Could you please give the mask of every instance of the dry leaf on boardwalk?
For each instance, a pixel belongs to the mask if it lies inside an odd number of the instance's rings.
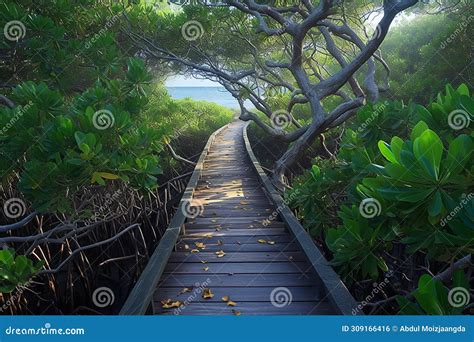
[[[179,295],[193,291],[192,290],[192,288],[184,287],[186,288],[184,288],[180,291],[178,295]]]
[[[214,293],[213,295],[211,291],[209,288],[204,288],[203,293],[202,295],[203,299],[210,299],[214,297]]]
[[[267,242],[267,241],[263,239],[259,239],[258,242],[261,244],[266,244]]]
[[[209,269],[209,267],[204,267],[203,269],[206,273]]]
[[[163,309],[167,309],[178,308],[181,306],[182,306],[182,302],[178,300],[177,301],[173,301],[170,299],[166,299],[168,300],[163,300],[161,301],[162,307]]]
[[[222,250],[218,250],[220,251],[216,251],[215,254],[216,254],[218,258],[225,256],[227,254]]]
[[[232,312],[234,315],[239,316],[241,315],[241,312],[237,310],[233,309]]]
[[[207,246],[202,242],[195,242],[195,246],[198,248],[204,248]]]

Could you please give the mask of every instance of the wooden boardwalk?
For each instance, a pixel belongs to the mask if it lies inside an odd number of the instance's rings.
[[[338,278],[334,281],[334,273],[330,274],[333,278],[329,284],[315,268],[319,265],[327,268],[327,261],[319,254],[315,254],[319,260],[310,260],[302,247],[306,243],[288,229],[288,222],[281,221],[277,216],[281,211],[265,190],[262,178],[257,173],[247,150],[244,138],[246,123],[235,120],[218,133],[202,160],[200,173],[192,193],[181,208],[187,218],[182,226],[174,248],[167,253],[169,259],[162,266],[150,267],[143,272],[151,272],[155,269],[160,269],[160,277],[155,276],[156,286],[152,291],[151,302],[153,314],[176,315],[304,315],[341,314],[341,308],[335,305],[330,286],[338,287],[335,292],[345,291],[341,297],[354,301]],[[137,290],[132,296],[138,297],[147,291]],[[309,249],[316,248],[311,240]],[[133,297],[126,306],[132,307]]]

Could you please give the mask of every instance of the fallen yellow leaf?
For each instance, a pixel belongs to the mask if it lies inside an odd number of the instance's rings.
[[[202,295],[203,299],[210,299],[214,297],[214,293],[213,295],[211,291],[209,288],[204,288],[203,293]]]
[[[182,302],[178,300],[177,301],[173,301],[170,299],[165,300],[161,301],[162,307],[163,309],[167,309],[178,308],[181,306],[182,306]]]
[[[222,299],[222,301],[227,302],[230,300],[229,296],[223,296]]]
[[[209,269],[209,267],[204,267],[203,269],[206,273]]]
[[[258,242],[262,244],[266,244],[267,241],[263,239],[259,239]]]
[[[273,241],[268,241],[267,243],[270,245],[274,245],[276,243]]]
[[[203,243],[201,242],[195,242],[195,246],[198,248],[204,248],[207,246]]]
[[[215,254],[216,254],[218,258],[225,256],[227,254],[222,250],[218,250],[220,251],[216,251]]]
[[[234,315],[239,316],[241,315],[241,312],[237,310],[233,309],[232,311]]]
[[[197,249],[193,249],[192,248],[191,253],[199,253],[199,250]]]
[[[245,205],[249,204],[248,203],[248,201],[242,200],[241,199],[240,204]]]
[[[203,264],[207,264],[207,261],[201,260],[202,265]]]
[[[192,290],[192,288],[188,288],[186,287],[184,288],[180,291],[178,295],[179,295],[193,291]]]
[[[230,300],[227,302],[228,307],[229,306],[235,306],[238,304]]]

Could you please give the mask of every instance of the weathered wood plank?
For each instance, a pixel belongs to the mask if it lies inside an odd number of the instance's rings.
[[[194,274],[163,274],[163,275],[158,287],[192,287],[198,284],[208,283],[210,288],[226,286],[225,287],[233,286],[237,287],[260,286],[274,287],[295,286],[320,286],[321,282],[311,274],[243,274],[227,275],[227,276],[207,274],[198,275]]]
[[[234,315],[235,309],[242,315],[332,315],[336,314],[333,307],[329,302],[323,301],[318,301],[316,302],[291,302],[289,305],[281,307],[277,307],[270,302],[245,302],[239,303],[234,307],[227,306],[226,303],[209,303],[191,302],[188,306],[184,306],[178,310],[166,310],[162,309],[160,303],[157,303],[156,308],[157,313],[165,315],[174,315],[178,314],[183,315]]]
[[[307,272],[309,265],[305,262],[288,262],[261,263],[263,262],[257,263],[223,263],[225,262],[208,264],[196,263],[168,263],[165,268],[165,273],[182,274],[226,274],[230,273],[239,274],[251,274],[253,273],[268,274],[272,273],[277,274],[298,274]]]
[[[295,252],[287,252],[283,253],[278,251],[276,252],[228,252],[223,258],[218,258],[215,253],[203,252],[194,254],[178,252],[173,252],[169,258],[169,262],[196,262],[205,261],[209,263],[222,262],[230,263],[235,262],[264,262],[295,261],[293,262],[302,261],[307,261],[304,255],[301,251]]]
[[[154,295],[154,301],[159,302],[163,300],[169,299],[185,301],[190,300],[203,303],[222,303],[222,297],[227,296],[232,300],[238,303],[245,302],[262,302],[269,301],[271,295],[275,288],[273,287],[242,287],[238,288],[234,287],[222,287],[210,288],[215,297],[208,299],[202,299],[202,292],[197,288],[190,289],[190,292],[182,293],[183,288],[179,287],[175,287],[173,288],[159,288]],[[316,287],[286,287],[291,294],[293,302],[298,302],[305,301],[309,302],[316,301],[324,300],[324,293],[321,293],[320,289]]]

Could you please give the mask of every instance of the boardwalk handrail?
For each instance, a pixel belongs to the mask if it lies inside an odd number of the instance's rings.
[[[143,271],[124,304],[119,314],[122,315],[144,315],[151,302],[154,293],[158,283],[164,271],[165,267],[178,239],[182,227],[186,219],[183,208],[186,203],[192,199],[194,191],[200,178],[204,162],[210,147],[221,130],[227,126],[223,126],[212,134],[209,138],[201,154],[175,213],[169,225]]]
[[[309,235],[289,208],[266,174],[253,152],[248,138],[247,131],[249,123],[247,123],[243,131],[244,142],[249,157],[256,172],[261,179],[268,196],[274,204],[278,213],[303,251],[312,267],[316,275],[322,282],[326,290],[327,296],[330,301],[341,314],[346,315],[361,314],[359,310],[355,310],[357,303],[337,274],[330,265],[316,245],[314,243]]]

